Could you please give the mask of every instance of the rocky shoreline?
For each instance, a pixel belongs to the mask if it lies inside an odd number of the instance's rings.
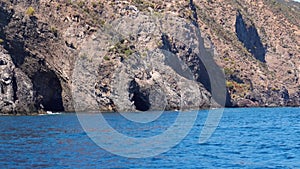
[[[299,13],[283,10],[286,6],[299,12],[299,3],[291,4],[280,2],[282,10],[278,12],[272,2],[260,0],[256,3],[241,2],[247,10],[234,1],[221,1],[217,3],[189,1],[167,2],[152,0],[147,3],[143,1],[102,2],[98,4],[90,2],[67,2],[58,0],[32,1],[11,1],[1,0],[0,5],[0,113],[12,115],[36,115],[46,111],[59,112],[69,112],[95,110],[106,112],[203,109],[213,107],[300,107],[300,92]],[[278,19],[286,24],[278,24]],[[229,7],[220,11],[222,6]],[[277,31],[271,32],[275,26]],[[219,15],[211,15],[215,12]],[[282,33],[279,36],[277,30]]]

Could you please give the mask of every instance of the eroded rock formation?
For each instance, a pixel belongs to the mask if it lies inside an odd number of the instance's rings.
[[[0,0],[0,113],[11,114],[31,114],[40,111],[75,111],[74,106],[81,111],[96,109],[102,111],[135,111],[207,108],[211,106],[216,107],[226,98],[226,106],[250,107],[257,106],[300,106],[300,91],[299,18],[299,3],[286,1],[285,2],[272,0],[244,1],[223,0],[217,1],[160,1],[156,0],[144,1],[88,1],[72,1],[52,0],[32,1]],[[227,88],[219,95],[214,93],[214,89],[221,89],[225,84]],[[219,80],[223,74],[218,68],[224,69],[226,81]],[[73,97],[74,93],[81,102],[79,108]]]

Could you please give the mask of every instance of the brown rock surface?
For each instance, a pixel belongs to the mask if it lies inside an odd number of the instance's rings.
[[[95,81],[90,91],[80,88],[76,89],[79,98],[86,99],[88,107],[89,100],[96,101],[99,109],[105,111],[120,111],[151,110],[164,108],[169,109],[179,109],[182,98],[178,84],[179,79],[196,81],[194,85],[199,89],[199,103],[187,103],[182,107],[189,108],[206,108],[213,102],[222,102],[218,96],[212,99],[211,85],[216,85],[209,82],[210,67],[205,69],[205,64],[197,55],[208,58],[210,65],[218,65],[224,69],[228,94],[227,106],[299,106],[300,90],[300,70],[299,3],[288,1],[264,0],[246,1],[225,0],[173,1],[145,0],[114,1],[102,0],[98,1],[38,0],[33,1],[1,0],[0,5],[0,90],[0,113],[33,113],[38,110],[63,111],[74,111],[74,105],[72,95],[72,87],[74,83],[86,84]],[[169,62],[166,52],[178,59],[181,67],[187,66],[193,77],[188,77]],[[86,73],[74,78],[74,70],[80,66],[87,66]],[[115,79],[123,79],[122,83],[116,87]],[[154,50],[157,54],[154,60],[149,59]],[[155,98],[159,98],[163,101],[161,106]],[[96,75],[94,79],[89,79],[88,75]],[[202,34],[194,33],[198,28]],[[191,35],[191,39],[185,39],[186,35]],[[131,67],[137,63],[140,67]],[[92,92],[92,97],[85,97]],[[118,36],[116,30],[120,32]]]

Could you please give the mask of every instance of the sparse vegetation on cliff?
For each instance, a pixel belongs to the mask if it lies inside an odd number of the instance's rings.
[[[186,58],[186,62],[194,72],[199,82],[206,84],[201,61],[197,60],[196,38],[194,30],[199,29],[208,53],[212,53],[214,61],[224,70],[227,89],[231,96],[232,105],[243,105],[239,100],[250,102],[257,106],[276,105],[285,106],[300,105],[299,101],[300,93],[299,89],[300,83],[299,22],[299,4],[289,1],[273,0],[241,1],[234,0],[222,1],[210,0],[188,1],[184,0],[172,1],[149,0],[113,1],[96,1],[68,0],[64,1],[48,0],[36,2],[20,1],[10,2],[6,0],[1,2],[0,19],[0,45],[3,56],[0,60],[1,65],[9,64],[9,68],[16,67],[16,69],[5,69],[11,76],[17,73],[16,81],[11,84],[7,77],[2,76],[7,74],[1,68],[1,77],[7,84],[1,85],[13,93],[0,94],[0,98],[11,96],[8,103],[0,100],[0,110],[15,111],[22,106],[35,111],[44,107],[51,109],[51,100],[56,100],[61,110],[72,111],[71,91],[72,71],[77,58],[93,63],[94,58],[103,57],[103,62],[95,72],[99,72],[97,86],[97,97],[102,109],[110,111],[117,109],[114,100],[119,100],[112,96],[114,92],[112,86],[113,72],[128,62],[148,63],[144,66],[126,72],[135,74],[127,77],[139,79],[136,83],[142,88],[139,92],[150,93],[157,83],[163,81],[172,87],[165,90],[170,97],[167,101],[167,108],[178,108],[178,87],[174,78],[179,75],[172,72],[157,72],[149,58],[157,48],[167,50],[180,59]],[[110,39],[119,27],[114,22],[121,24],[129,24],[118,35],[114,40]],[[183,42],[175,36],[181,36],[181,30],[185,31],[186,35],[190,35],[190,42]],[[210,93],[200,86],[204,98],[210,98]],[[165,27],[170,16],[176,18],[170,27]],[[37,77],[46,77],[45,81],[54,83],[48,86]],[[41,89],[52,91],[51,86],[58,90],[54,95]],[[27,107],[24,102],[18,103],[27,99],[32,101]],[[169,38],[166,44],[161,40],[163,35]],[[79,55],[81,49],[86,49],[86,55]],[[166,63],[162,62],[160,68],[168,69]],[[129,106],[133,98],[129,98],[125,105]],[[133,36],[125,34],[135,30]],[[26,92],[18,92],[21,88]],[[158,60],[159,56],[152,56]],[[211,100],[204,100],[205,104]],[[138,91],[132,89],[133,93]]]
[[[36,10],[32,7],[28,7],[30,8],[27,8],[26,13],[27,15],[32,16],[34,15],[35,11]]]

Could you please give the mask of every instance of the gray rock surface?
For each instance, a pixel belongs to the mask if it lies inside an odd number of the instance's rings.
[[[37,110],[35,107],[35,99],[33,90],[33,86],[30,79],[20,69],[16,68],[10,57],[5,50],[0,48],[0,73],[1,71],[0,78],[0,112],[7,114],[28,114],[36,112]]]
[[[172,53],[171,49],[166,49],[157,44],[163,44],[164,31],[171,37],[175,39],[181,40],[181,43],[186,44],[185,48],[196,52],[200,50],[196,47],[192,47],[199,42],[196,35],[192,38],[185,36],[188,34],[193,34],[192,30],[197,28],[184,20],[168,16],[159,19],[152,16],[141,15],[137,14],[137,16],[125,17],[112,23],[112,27],[99,31],[97,35],[82,45],[80,56],[76,61],[73,77],[76,105],[79,112],[88,109],[106,111],[145,111],[191,109],[207,108],[211,106],[215,107],[219,105],[213,100],[211,95],[197,79],[194,79],[195,74],[190,70],[188,66],[194,67],[199,76],[201,73],[200,67],[197,67],[197,63],[185,64],[189,61],[182,60],[180,56]],[[178,49],[182,53],[186,53],[185,49]],[[172,22],[174,31],[169,29]],[[153,35],[150,37],[143,37],[149,34]],[[86,104],[81,101],[83,98],[86,102]],[[96,98],[97,104],[93,103]],[[94,56],[104,56],[99,58]]]
[[[5,54],[3,50],[1,51],[0,52],[0,73],[1,71],[0,78],[0,94],[1,92],[0,99],[0,112],[6,113],[13,112],[15,109],[13,82],[14,74],[14,66],[9,55]]]
[[[299,36],[298,16],[290,23],[279,11],[274,12],[269,2],[260,0],[259,7],[247,1],[240,2],[226,1],[211,3],[207,1],[164,1],[164,4],[155,5],[163,1],[152,0],[147,3],[138,3],[138,1],[110,1],[104,0],[96,4],[86,1],[80,3],[50,0],[38,1],[0,1],[0,113],[11,114],[29,114],[45,111],[85,111],[89,110],[104,111],[130,111],[188,109],[218,107],[225,95],[227,100],[226,106],[250,107],[257,106],[300,106],[299,79],[299,54],[298,49]],[[215,79],[222,79],[223,73],[219,70],[219,66],[225,68],[228,93],[224,87],[225,81]],[[31,14],[26,11],[30,5],[35,11]],[[248,6],[250,10],[241,9],[240,4]],[[268,7],[268,13],[260,10]],[[273,20],[264,18],[279,18]],[[278,28],[273,32],[274,27]]]

